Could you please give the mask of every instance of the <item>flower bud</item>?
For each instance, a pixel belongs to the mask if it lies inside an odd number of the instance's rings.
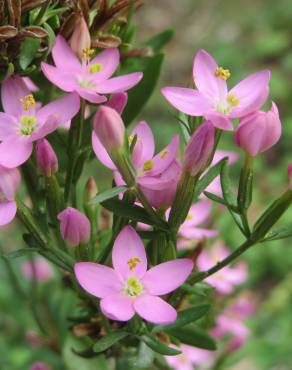
[[[289,187],[291,191],[292,189],[292,161],[288,166],[288,170],[289,182]]]
[[[36,146],[36,156],[38,169],[41,175],[48,177],[50,177],[54,175],[58,170],[58,160],[56,155],[52,147],[49,142],[45,139],[40,139],[42,140],[39,140]]]
[[[82,17],[81,17],[72,35],[70,40],[70,44],[71,48],[77,56],[81,59],[82,59],[84,49],[90,49],[91,43],[91,39],[87,24],[84,18]]]
[[[268,112],[258,111],[252,113],[247,116],[242,118],[238,127],[235,134],[235,143],[251,156],[253,157],[269,149],[278,142],[281,135],[281,123],[277,107],[275,103],[272,103],[272,107]]]
[[[91,200],[92,199],[97,195],[98,191],[98,189],[95,180],[93,176],[90,176],[85,186],[85,197],[87,201]]]
[[[52,370],[52,369],[47,363],[43,362],[35,362],[35,364],[34,362],[30,368],[30,370]]]
[[[119,92],[121,93],[117,93],[113,94],[109,101],[106,104],[106,106],[114,109],[120,114],[122,114],[127,103],[128,99],[128,94],[124,92]]]
[[[191,173],[192,177],[193,176],[202,171],[203,171],[212,152],[214,144],[215,129],[211,121],[205,121],[193,134],[188,143],[186,147],[184,155],[183,164],[184,170]]]
[[[111,152],[122,148],[124,144],[125,130],[124,124],[120,116],[115,109],[105,106],[101,106],[98,110],[94,118],[94,131],[100,141],[107,151]]]
[[[77,246],[81,244],[85,244],[89,241],[91,229],[90,223],[87,217],[82,213],[76,209],[69,207],[58,214],[58,219],[60,222],[60,229],[62,237],[69,245],[73,247]]]
[[[40,257],[37,258],[31,261],[25,261],[21,266],[21,271],[24,277],[28,279],[32,279],[34,278],[38,281],[43,282],[48,281],[53,275],[53,271],[51,267],[48,262],[44,259]]]

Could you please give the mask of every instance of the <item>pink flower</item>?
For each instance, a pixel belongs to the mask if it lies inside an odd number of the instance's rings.
[[[292,164],[291,162],[288,166],[288,171],[289,183],[289,187],[292,191]]]
[[[104,315],[113,320],[124,321],[130,320],[136,313],[146,320],[156,324],[169,323],[176,320],[177,314],[174,308],[158,296],[167,294],[178,288],[187,279],[193,268],[193,262],[188,259],[179,259],[166,262],[158,265],[147,271],[147,259],[144,246],[140,238],[134,229],[130,226],[125,226],[117,237],[113,247],[112,256],[113,268],[89,262],[83,262],[75,264],[75,275],[80,285],[89,293],[101,299],[100,306]]]
[[[45,139],[40,139],[42,140],[39,140],[36,146],[36,157],[38,169],[41,174],[48,177],[53,176],[58,170],[58,160],[56,155],[52,147],[49,142]]]
[[[132,162],[136,172],[136,182],[141,185],[142,190],[150,203],[155,207],[159,207],[168,208],[172,203],[180,173],[180,165],[176,158],[179,142],[179,136],[174,136],[170,144],[154,156],[155,146],[152,131],[146,122],[142,121],[134,129],[128,138],[130,143],[137,135],[137,140],[132,155]],[[97,135],[93,131],[92,139],[92,143],[94,151],[98,159],[107,167],[113,170],[115,174],[115,180],[118,186],[124,184],[124,182]]]
[[[58,219],[60,222],[60,229],[62,237],[69,245],[73,247],[77,246],[81,244],[87,244],[90,238],[91,226],[89,221],[87,217],[82,213],[76,209],[69,207],[64,210],[58,214]]]
[[[11,169],[5,168],[0,165],[0,226],[6,225],[10,223],[14,218],[16,214],[17,208],[16,202],[15,202],[14,198],[20,184],[20,179],[21,179],[19,170],[17,168]]]
[[[182,248],[190,246],[190,241],[195,240],[200,240],[206,238],[210,238],[214,237],[218,234],[217,230],[213,230],[197,227],[202,223],[206,222],[210,215],[212,202],[206,199],[203,199],[192,205],[190,209],[187,217],[184,223],[180,227],[178,233],[179,237],[181,238],[178,242],[178,247]]]
[[[43,362],[35,362],[35,364],[34,362],[30,368],[30,370],[52,370],[52,369],[47,363]]]
[[[208,160],[212,153],[214,145],[215,133],[214,127],[210,121],[206,121],[201,125],[199,126],[190,139],[186,147],[184,155],[183,164],[184,169],[190,172],[193,176],[204,170],[206,166]]]
[[[258,111],[252,113],[245,117],[240,120],[240,124],[237,129],[235,135],[235,143],[251,156],[255,157],[254,156],[267,150],[277,143],[280,138],[282,130],[278,110],[276,104],[272,102],[272,108],[268,112]]]
[[[21,271],[24,277],[31,279],[35,277],[35,279],[41,282],[44,282],[49,280],[53,275],[53,271],[51,267],[47,261],[44,258],[38,257],[31,261],[25,261],[21,266]]]
[[[85,17],[80,17],[79,21],[76,26],[71,37],[70,42],[70,46],[72,50],[79,58],[80,59],[82,59],[83,55],[83,50],[86,49],[90,49],[91,43],[91,39],[87,24],[84,18]]]
[[[170,367],[176,370],[193,370],[194,366],[206,365],[212,358],[215,352],[194,347],[187,345],[183,344],[178,347],[172,345],[173,348],[178,349],[183,353],[176,356],[166,356],[164,357],[166,361]]]
[[[52,66],[43,62],[41,66],[43,72],[48,79],[62,90],[69,92],[75,91],[84,99],[92,103],[101,103],[107,100],[103,94],[110,94],[127,91],[138,83],[144,74],[136,72],[116,77],[110,78],[116,70],[119,64],[119,52],[117,48],[107,49],[99,53],[90,61],[92,50],[87,48],[83,49],[83,58],[81,63],[63,37],[59,35],[52,50],[52,56],[56,66]]]
[[[238,285],[244,283],[247,278],[247,268],[245,263],[239,263],[233,266],[227,266],[222,269],[216,273],[204,280],[215,288],[220,294],[230,294],[234,289]],[[225,246],[220,243],[216,243],[212,248],[203,251],[198,258],[197,265],[200,271],[204,271],[209,269],[229,255],[229,251]]]
[[[228,92],[226,80],[231,76],[229,70],[219,67],[213,57],[203,50],[200,50],[195,57],[193,69],[193,75],[197,90],[188,88],[170,87],[164,87],[161,92],[171,104],[180,111],[192,116],[204,116],[206,119],[211,120],[215,127],[225,130],[233,130],[231,119],[236,118],[240,118],[260,108],[266,101],[269,91],[269,85],[270,73],[267,69],[253,74],[244,79]]]
[[[5,113],[0,113],[0,141],[2,141],[0,145],[0,165],[10,168],[17,167],[24,163],[31,155],[33,148],[33,142],[42,138],[53,132],[59,125],[74,117],[79,110],[80,103],[78,95],[74,93],[70,94],[48,104],[38,110],[33,96],[27,88],[23,81],[18,75],[10,78],[2,83],[1,95],[3,108]]]

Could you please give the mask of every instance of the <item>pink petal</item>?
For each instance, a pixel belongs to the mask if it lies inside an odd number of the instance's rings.
[[[266,133],[262,148],[261,149],[262,152],[267,150],[277,143],[281,136],[282,131],[282,127],[277,106],[273,101],[271,110],[266,113],[266,128],[265,133]]]
[[[201,228],[195,227],[191,228],[189,227],[188,228],[184,228],[184,229],[179,231],[180,235],[185,238],[188,239],[192,240],[193,239],[197,239],[199,240],[205,238],[210,238],[214,237],[218,235],[218,231],[216,230],[212,230]]]
[[[139,83],[143,76],[143,73],[139,72],[136,72],[116,77],[114,77],[105,81],[101,82],[99,86],[97,86],[96,91],[101,94],[115,93],[119,92],[123,92],[128,90],[134,86]]]
[[[21,178],[20,171],[16,168],[7,168],[0,166],[0,193],[2,192],[7,200],[13,200],[16,192],[20,184]]]
[[[96,156],[102,164],[112,170],[116,170],[116,167],[112,161],[103,145],[101,143],[94,131],[92,133],[92,144],[94,152]]]
[[[14,136],[10,136],[9,138],[4,141],[0,144],[0,165],[9,168],[14,168],[19,166],[25,162],[30,156],[33,150],[33,146],[31,142],[27,138]]]
[[[134,137],[137,134],[137,142],[133,151],[132,160],[136,168],[137,168],[143,165],[145,161],[152,159],[154,153],[155,147],[153,134],[151,129],[146,121],[140,121],[130,134]]]
[[[228,164],[231,165],[237,161],[239,157],[238,153],[230,151],[222,150],[217,150],[215,153],[212,163],[212,166],[219,162],[219,161],[225,157],[228,157]]]
[[[37,85],[28,77],[22,77],[22,79],[26,86],[28,90],[32,92],[36,92],[40,90],[39,89]]]
[[[75,89],[80,96],[91,103],[95,104],[98,103],[103,103],[107,100],[106,97],[98,94],[96,92],[89,89],[82,88],[82,87],[77,85]]]
[[[117,237],[114,244],[112,254],[112,258],[113,266],[115,270],[119,275],[123,279],[127,279],[129,275],[134,275],[140,278],[143,277],[147,269],[147,259],[145,249],[141,239],[138,235],[134,228],[128,225],[124,227]],[[134,258],[140,259],[139,260],[134,268],[130,269],[129,261]]]
[[[143,284],[146,288],[149,294],[158,295],[163,295],[171,292],[176,289],[183,284],[192,271],[194,266],[193,262],[189,259],[177,259],[162,263],[148,270],[142,280]]]
[[[121,115],[123,112],[126,105],[128,101],[128,94],[124,92],[119,92],[121,93],[116,93],[112,95],[110,99],[106,104],[106,106],[107,106],[114,109]]]
[[[96,82],[105,80],[112,76],[116,70],[119,64],[119,58],[120,60],[119,51],[117,48],[112,48],[110,49],[106,49],[101,52],[94,57],[90,63],[90,65],[95,64],[101,64],[102,67],[100,72],[94,73],[93,75]]]
[[[75,275],[77,280],[84,290],[93,295],[99,298],[102,298],[120,291],[122,288],[117,275],[113,269],[106,266],[90,262],[80,262],[75,264],[74,269]]]
[[[3,226],[9,224],[14,218],[16,214],[17,210],[16,202],[14,201],[0,201],[0,226]]]
[[[146,171],[147,176],[156,176],[164,172],[170,165],[175,159],[178,150],[179,144],[179,135],[175,135],[172,139],[169,145],[166,147],[152,159],[153,167],[150,171]]]
[[[19,100],[30,93],[29,89],[26,86],[23,80],[19,75],[15,75],[2,82],[1,91],[2,107],[3,105],[4,112],[13,116],[17,116],[21,114],[22,110],[22,106]]]
[[[189,211],[189,216],[190,214],[191,218],[186,220],[183,225],[191,226],[195,226],[199,225],[204,222],[209,218],[211,210],[212,203],[209,199],[204,199],[192,205]]]
[[[78,86],[75,80],[75,75],[69,70],[60,69],[50,65],[42,61],[41,66],[42,72],[43,72],[47,79],[62,90],[67,92],[71,92],[74,91],[77,86]]]
[[[164,87],[161,91],[164,96],[175,108],[184,113],[193,116],[202,116],[212,108],[207,98],[202,95],[199,91],[192,89],[188,88],[172,87]]]
[[[170,305],[162,299],[158,297],[150,295],[143,295],[138,297],[134,302],[134,307],[136,312],[144,319],[152,323],[157,324],[165,324],[170,323],[175,321],[177,317],[177,313],[175,309]]]
[[[52,54],[55,65],[61,70],[70,71],[77,71],[81,69],[81,64],[79,60],[70,47],[64,38],[60,35],[59,34],[56,38],[55,43],[52,50]]]
[[[227,93],[227,84],[225,80],[215,76],[215,72],[218,66],[216,62],[211,55],[204,50],[200,50],[196,55],[194,62],[193,71],[193,75],[194,79],[197,89],[212,101],[222,98],[226,97]]]
[[[229,94],[232,94],[236,98],[240,100],[240,103],[231,111],[230,116],[232,118],[236,118],[241,117],[250,113],[260,108],[265,102],[268,96],[269,90],[270,70],[264,70],[253,74],[249,76],[236,85],[233,89],[230,90]]]
[[[14,116],[4,113],[0,112],[0,141],[4,141],[3,140],[11,135],[15,135],[17,131],[18,126],[18,122],[16,118]]]
[[[210,120],[215,127],[226,131],[232,131],[233,129],[233,125],[230,119],[225,115],[221,113],[214,111],[209,111],[205,116],[207,120]]]
[[[128,321],[134,316],[135,312],[133,306],[133,300],[129,297],[126,296],[121,293],[117,293],[106,297],[102,299],[100,303],[100,307],[103,313],[107,317],[112,320],[123,321]]]

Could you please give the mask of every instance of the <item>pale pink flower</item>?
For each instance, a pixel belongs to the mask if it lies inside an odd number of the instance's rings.
[[[20,184],[21,177],[18,168],[11,169],[0,166],[0,227],[9,224],[14,218],[16,214],[17,208],[16,202],[15,202],[14,198]]]
[[[37,280],[41,282],[45,282],[49,280],[53,276],[53,272],[52,268],[48,262],[43,258],[41,257],[37,257],[37,258],[23,262],[21,266],[21,271],[24,277],[31,279],[35,278]]]
[[[218,66],[213,57],[204,50],[200,50],[195,57],[193,69],[193,77],[197,90],[189,88],[171,87],[164,87],[161,92],[169,102],[176,108],[186,114],[193,116],[204,116],[206,119],[211,120],[215,127],[225,130],[233,130],[231,119],[236,118],[240,118],[260,108],[266,101],[269,91],[269,86],[270,72],[265,70],[252,74],[240,82],[234,87],[228,91],[226,80],[230,77],[230,71]]]
[[[85,244],[89,241],[91,229],[90,221],[88,219],[83,213],[71,207],[69,207],[64,210],[57,215],[58,219],[60,222],[60,229],[62,237],[69,245],[73,247],[77,246],[81,244]]]
[[[53,149],[50,143],[45,139],[42,139],[37,142],[36,149],[36,157],[38,170],[41,175],[48,177],[53,176],[58,170],[58,160],[56,154]]]
[[[274,101],[271,108],[268,112],[256,111],[242,118],[235,134],[235,143],[251,156],[253,157],[269,149],[277,143],[281,136],[282,129],[278,109]]]
[[[130,226],[125,226],[116,238],[113,248],[112,255],[113,268],[98,264],[89,262],[82,262],[75,264],[74,268],[76,277],[80,285],[89,293],[101,299],[100,306],[104,315],[113,320],[124,321],[130,320],[136,313],[146,320],[156,324],[169,323],[175,321],[177,316],[176,310],[165,301],[157,296],[168,294],[178,288],[187,279],[193,268],[193,262],[188,259],[178,259],[159,264],[147,271],[147,258],[144,246],[140,238],[134,229]]]
[[[159,152],[158,154],[154,155],[155,147],[152,131],[146,122],[142,121],[134,128],[128,139],[130,143],[137,135],[137,140],[132,155],[132,162],[136,172],[136,182],[140,185],[148,200],[153,206],[158,208],[162,207],[166,209],[172,204],[181,170],[180,164],[176,159],[179,143],[179,139],[178,135],[174,136],[169,145]],[[116,184],[121,186],[124,182],[121,176],[95,132],[93,132],[92,139],[92,143],[94,151],[98,159],[107,167],[114,171]]]
[[[230,294],[234,290],[236,286],[241,284],[245,282],[247,278],[247,267],[245,263],[241,262],[236,264],[233,266],[227,266],[205,279],[206,282],[215,287],[218,293],[223,294]],[[208,249],[204,249],[198,258],[197,263],[198,269],[201,271],[205,271],[212,267],[217,263],[227,257],[230,253],[226,247],[219,242]]]
[[[60,125],[75,116],[79,110],[80,104],[79,98],[77,94],[73,93],[54,101],[39,109],[37,109],[36,103],[20,76],[10,77],[10,78],[2,83],[1,94],[3,108],[5,113],[0,113],[0,165],[10,168],[17,167],[24,163],[31,155],[33,148],[33,142],[42,138],[53,132]]]
[[[61,35],[56,37],[56,41],[52,51],[52,55],[55,65],[55,67],[43,62],[41,66],[43,72],[48,79],[62,90],[68,92],[76,92],[84,99],[92,103],[102,103],[107,100],[104,94],[110,94],[127,91],[138,83],[144,75],[140,72],[136,72],[116,77],[111,77],[119,66],[120,57],[118,48],[107,49],[99,53],[90,61],[91,50],[85,48],[82,63],[78,58]]]
[[[195,366],[205,365],[210,362],[214,356],[214,352],[198,348],[183,344],[181,344],[179,348],[173,345],[170,347],[180,350],[182,353],[176,356],[166,356],[164,357],[166,361],[170,367],[176,370],[193,370]]]

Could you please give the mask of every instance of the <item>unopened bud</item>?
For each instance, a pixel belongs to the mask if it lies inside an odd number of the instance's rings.
[[[92,177],[94,176],[90,176],[85,186],[85,197],[87,201],[91,200],[92,199],[97,195],[98,191],[98,189],[94,178]]]
[[[70,44],[71,48],[74,52],[81,60],[83,56],[83,51],[87,49],[89,50],[91,45],[91,39],[87,24],[84,18],[82,17],[81,17],[72,35],[70,40]]]
[[[288,170],[289,182],[289,187],[291,191],[292,189],[292,161],[288,166]]]
[[[124,92],[119,92],[121,93],[117,93],[113,94],[109,101],[107,102],[106,106],[114,109],[120,114],[122,114],[127,103],[128,99],[128,94]]]
[[[204,170],[205,167],[212,152],[214,145],[215,129],[211,121],[205,121],[193,134],[188,143],[185,150],[183,162],[183,167],[185,171],[190,172],[192,176],[193,176]]]
[[[48,177],[50,177],[54,175],[58,170],[58,160],[56,155],[52,147],[49,142],[45,139],[40,139],[42,140],[39,140],[36,146],[36,156],[38,169],[41,175]]]

